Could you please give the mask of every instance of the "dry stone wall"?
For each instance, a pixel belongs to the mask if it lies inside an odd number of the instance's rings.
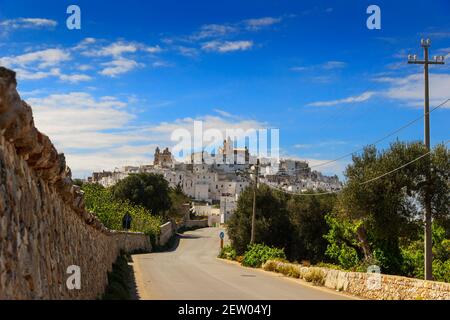
[[[316,275],[316,279],[320,280],[321,284],[328,288],[339,291],[348,293],[362,298],[382,300],[450,300],[450,283],[439,282],[389,275],[371,273],[349,272],[325,268],[315,267],[307,267],[296,264],[286,263],[279,261],[269,260],[262,266],[265,270],[278,272],[291,275],[295,274],[302,278],[307,279],[307,276],[313,274],[320,275],[320,279]]]
[[[70,169],[66,165],[64,155],[58,153],[48,137],[37,129],[34,124],[31,107],[22,100],[16,90],[15,72],[0,67],[0,299],[95,299],[102,295],[107,284],[107,274],[122,248],[131,251],[139,249],[150,251],[151,245],[148,237],[143,234],[111,231],[104,227],[94,215],[86,210],[83,195],[79,187],[73,185]],[[67,268],[72,265],[80,266],[81,275],[81,289],[68,290],[66,283],[68,277]]]

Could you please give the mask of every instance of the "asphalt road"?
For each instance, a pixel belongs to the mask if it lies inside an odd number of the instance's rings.
[[[208,228],[187,232],[181,236],[179,244],[173,251],[138,255],[133,256],[135,275],[138,295],[140,299],[219,300],[233,299],[240,300],[280,299],[299,300],[312,300],[321,299],[325,300],[350,299],[350,297],[325,288],[315,287],[300,280],[289,278],[279,274],[248,268],[216,258],[219,251],[219,228]]]

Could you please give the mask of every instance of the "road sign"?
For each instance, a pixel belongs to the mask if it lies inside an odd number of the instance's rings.
[[[219,235],[220,239],[224,239],[225,235],[225,234],[222,230]]]

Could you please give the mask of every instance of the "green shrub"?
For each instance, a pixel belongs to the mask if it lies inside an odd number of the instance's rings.
[[[97,184],[84,184],[82,187],[86,204],[86,208],[95,214],[103,224],[107,228],[115,230],[122,230],[122,219],[126,212],[132,216],[131,231],[142,232],[154,239],[159,235],[159,228],[162,223],[162,219],[158,216],[152,215],[150,211],[141,206],[134,205],[129,202],[125,201],[116,200],[109,189],[103,187]]]
[[[236,251],[231,245],[228,245],[224,246],[219,255],[219,258],[231,260],[236,260],[237,254],[236,255]]]
[[[330,269],[344,271],[349,271],[338,265],[329,263],[321,262],[315,265],[318,267],[320,267]]]
[[[243,260],[241,265],[258,268],[262,266],[266,261],[274,259],[287,259],[283,249],[272,247],[267,246],[262,244],[252,244],[248,246],[248,250],[245,252]]]
[[[433,268],[433,278],[437,281],[450,282],[450,260],[443,261],[436,259],[435,259],[432,266]]]

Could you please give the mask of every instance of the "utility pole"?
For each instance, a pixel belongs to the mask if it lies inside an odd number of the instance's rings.
[[[253,204],[252,221],[251,234],[251,238],[250,243],[253,244],[255,240],[255,230],[256,210],[256,195],[258,182],[259,168],[259,159],[257,159],[257,162],[255,166],[254,167],[254,179],[253,198]]]
[[[429,65],[444,64],[444,56],[435,56],[433,60],[429,60],[429,48],[431,45],[430,39],[421,39],[421,45],[424,50],[424,60],[417,60],[417,55],[408,55],[408,64],[420,64],[424,65],[424,79],[425,83],[424,88],[425,88],[424,97],[424,142],[428,153],[431,149],[430,138],[430,122],[429,99]],[[433,280],[432,271],[432,223],[431,194],[430,190],[431,182],[430,161],[429,159],[426,175],[426,186],[424,199],[425,203],[425,242],[424,247],[425,253],[424,255],[425,259],[424,263],[425,271],[425,280]]]

